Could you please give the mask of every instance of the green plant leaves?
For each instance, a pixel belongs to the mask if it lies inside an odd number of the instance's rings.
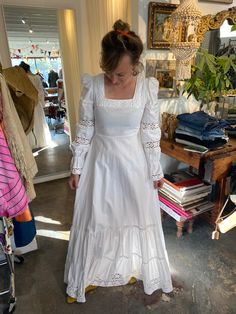
[[[236,24],[231,27],[231,32],[236,31]]]
[[[230,73],[231,67],[236,72],[236,59],[235,55],[216,57],[213,55],[208,53],[206,49],[201,49],[198,53],[198,63],[192,66],[192,74],[190,79],[185,82],[184,91],[186,91],[189,97],[192,93],[197,100],[202,100],[207,103],[214,100],[216,97],[220,96],[227,90],[231,88]]]

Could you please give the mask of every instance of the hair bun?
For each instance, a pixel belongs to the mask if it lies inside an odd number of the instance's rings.
[[[114,31],[119,31],[117,30],[128,32],[130,31],[130,26],[129,24],[125,22],[120,19],[116,21],[113,26]]]

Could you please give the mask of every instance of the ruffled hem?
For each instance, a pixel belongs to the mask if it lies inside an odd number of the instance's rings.
[[[101,279],[99,280],[94,280],[88,283],[86,286],[92,285],[100,287],[114,287],[126,285],[128,284],[131,277],[135,277],[138,280],[143,280],[142,275],[136,275],[138,274],[131,275],[124,277],[119,277],[119,274],[115,274],[117,275],[114,275],[115,281],[114,279],[109,282],[105,282],[107,281]],[[144,290],[145,294],[150,295],[155,291],[161,289],[165,293],[169,293],[173,291],[173,289],[172,284],[169,284],[164,287],[161,285],[160,280],[159,278],[154,279],[148,283],[147,288],[144,287]],[[68,286],[66,292],[68,296],[69,296],[77,300],[77,302],[81,303],[85,303],[86,301],[85,295],[84,291],[80,290],[76,287],[72,285]]]
[[[82,303],[86,301],[84,291],[87,286],[92,285],[104,287],[108,287],[126,285],[131,276],[143,281],[145,294],[151,295],[155,290],[160,289],[167,293],[173,290],[166,251],[164,246],[163,237],[160,231],[160,226],[156,225],[150,225],[145,228],[141,228],[137,226],[126,227],[115,230],[106,227],[104,231],[93,232],[89,231],[81,232],[72,231],[65,272],[65,281],[68,285],[67,290],[67,294]]]

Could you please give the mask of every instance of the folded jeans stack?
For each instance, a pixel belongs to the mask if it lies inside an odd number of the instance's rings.
[[[227,143],[228,139],[223,130],[229,125],[225,120],[219,120],[213,117],[202,111],[198,111],[193,113],[187,113],[181,114],[177,116],[178,121],[178,125],[175,136],[176,142],[206,149],[215,149],[221,147]]]

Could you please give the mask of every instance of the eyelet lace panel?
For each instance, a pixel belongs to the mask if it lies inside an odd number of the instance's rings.
[[[114,273],[110,278],[110,280],[105,280],[101,278],[97,277],[88,284],[92,285],[105,287],[108,286],[120,286],[125,285],[129,282],[130,276],[125,277],[118,273]],[[164,282],[162,283],[160,278],[158,277],[156,278],[152,279],[144,282],[146,293],[151,294],[158,289],[162,289],[164,293],[165,292],[170,292],[172,286],[171,282]],[[68,285],[67,290],[67,294],[74,298],[76,298],[78,302],[84,302],[86,301],[85,296],[85,292],[81,291],[81,287],[77,286],[73,286],[73,283],[72,285]],[[138,280],[142,278],[141,274],[137,276]]]
[[[94,121],[90,120],[80,120],[79,123],[79,127],[93,127],[94,125]]]
[[[78,137],[76,137],[74,142],[78,144],[82,144],[87,145],[90,143],[90,140],[86,138],[80,137],[76,136]]]
[[[149,123],[143,122],[142,124],[142,128],[145,129],[152,129],[150,130],[158,129],[159,128],[159,124],[157,123]]]
[[[160,145],[160,141],[154,141],[152,142],[147,142],[143,145],[145,145],[145,148],[150,149],[158,148]]]
[[[78,168],[74,167],[71,169],[71,173],[74,174],[80,174],[82,172],[82,168]]]
[[[159,180],[164,177],[163,176],[161,173],[157,173],[159,174],[152,175],[152,178],[154,181]]]

